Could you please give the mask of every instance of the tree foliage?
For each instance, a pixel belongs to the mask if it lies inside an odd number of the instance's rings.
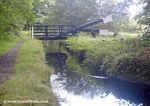
[[[143,12],[142,12],[137,16],[139,20],[140,23],[148,25],[149,23],[150,25],[150,1],[148,0],[143,0],[143,4],[145,4],[144,9],[143,7]]]
[[[35,22],[37,24],[44,24],[53,22],[54,20],[55,15],[53,13],[52,15],[53,5],[54,5],[56,0],[34,0],[34,6],[33,10],[36,15]],[[45,21],[48,19],[50,21]]]
[[[82,23],[86,23],[84,22],[88,20],[87,19],[91,18],[98,13],[97,6],[98,8],[98,3],[97,5],[96,0],[57,0],[56,4],[53,8],[55,9],[53,11],[56,16],[57,19],[59,23],[66,24],[72,24],[77,25]]]
[[[113,22],[108,24],[107,26],[109,26],[108,28],[113,31],[113,30],[117,31],[124,27],[125,26],[128,19],[128,14],[127,7],[131,4],[131,0],[124,0],[120,2],[117,1],[119,0],[0,0],[0,35],[4,35],[4,33],[11,31],[17,30],[21,28],[25,25],[29,25],[34,22],[34,18],[35,19],[35,23],[40,24],[68,24],[77,25],[85,23],[90,20],[94,19],[103,18],[109,15],[112,15],[114,20]]]
[[[129,1],[127,0],[126,0],[123,2],[119,2],[116,0],[56,0],[54,5],[53,5],[49,7],[50,9],[49,14],[47,18],[46,23],[53,22],[55,22],[63,24],[71,24],[76,25],[84,23],[89,20],[94,19],[103,18],[111,14],[112,14],[119,18],[122,18],[122,16],[127,14],[127,9],[125,8],[129,5]]]
[[[38,12],[39,18],[37,18],[37,23],[56,24],[62,24],[79,25],[85,23],[90,20],[95,19],[103,18],[109,15],[112,15],[113,17],[113,22],[109,23],[106,25],[102,25],[99,27],[109,29],[110,31],[117,32],[123,30],[127,25],[128,27],[127,23],[129,22],[128,10],[128,6],[131,5],[132,1],[130,0],[125,0],[121,2],[119,2],[116,0],[53,0],[54,2],[52,3],[47,1],[49,1],[50,0],[46,0],[42,2],[37,6],[37,10],[39,7],[40,12]],[[108,26],[106,27],[103,26]]]
[[[14,31],[19,29],[23,27],[24,25],[32,23],[34,20],[34,15],[32,10],[33,6],[33,1],[31,0],[0,0],[0,36],[2,36],[6,34],[6,32]]]

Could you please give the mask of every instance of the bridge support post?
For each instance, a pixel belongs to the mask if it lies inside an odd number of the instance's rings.
[[[90,32],[92,33],[92,37],[95,38],[96,36],[95,32],[93,31],[94,32]]]
[[[45,26],[45,36],[48,37],[48,26]]]
[[[34,27],[32,25],[31,30],[31,37],[33,40],[34,36]]]

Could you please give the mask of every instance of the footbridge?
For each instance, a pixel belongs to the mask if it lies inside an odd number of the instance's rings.
[[[96,34],[99,33],[99,29],[92,28],[88,28],[97,24],[104,23],[105,23],[105,20],[103,19],[95,19],[97,20],[93,20],[84,24],[76,26],[70,25],[36,25],[32,26],[31,30],[32,32],[32,38],[35,38],[41,40],[54,40],[65,39],[71,36],[77,36],[77,33],[82,32],[86,32],[91,33],[94,38]]]

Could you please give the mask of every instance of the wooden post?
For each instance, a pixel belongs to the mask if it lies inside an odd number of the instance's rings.
[[[45,26],[45,36],[48,36],[48,26]]]
[[[32,25],[31,30],[31,36],[33,40],[34,37],[34,27]]]

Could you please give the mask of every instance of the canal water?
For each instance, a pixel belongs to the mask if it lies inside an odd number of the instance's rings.
[[[52,87],[53,93],[57,96],[60,106],[150,106],[150,90],[147,86],[140,84],[131,83],[110,78],[108,78],[105,76],[98,76],[89,71],[85,66],[83,66],[77,57],[70,52],[66,47],[65,41],[47,41],[49,42],[44,42],[44,44],[46,51],[46,56],[47,64],[51,67],[52,67],[54,71],[52,75],[50,77],[50,83]]]

